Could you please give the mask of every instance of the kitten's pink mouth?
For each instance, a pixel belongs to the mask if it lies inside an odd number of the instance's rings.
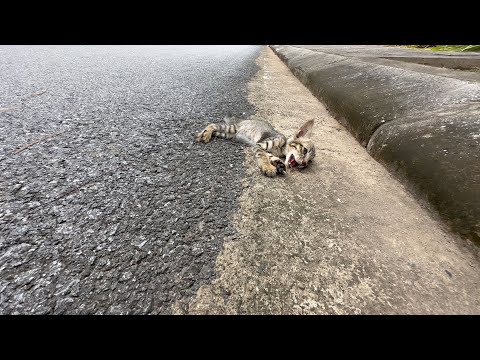
[[[295,159],[294,155],[292,154],[289,159],[288,161],[290,169],[291,168],[293,168],[297,166],[298,164]]]

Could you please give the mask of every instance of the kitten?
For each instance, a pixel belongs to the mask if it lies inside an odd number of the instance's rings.
[[[288,138],[274,129],[269,123],[259,120],[242,120],[235,122],[232,117],[226,117],[223,124],[210,124],[201,132],[197,134],[196,139],[199,142],[208,143],[213,136],[229,139],[234,139],[250,145],[254,147],[254,153],[257,164],[263,174],[267,176],[272,177],[285,174],[286,168],[305,168],[310,164],[315,156],[315,148],[313,142],[309,139],[313,125],[313,120],[309,120],[298,129],[295,134]],[[281,158],[285,158],[284,162]]]

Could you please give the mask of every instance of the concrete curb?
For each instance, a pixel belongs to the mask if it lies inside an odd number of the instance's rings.
[[[441,75],[437,75],[430,70],[423,72],[420,65],[419,71],[381,64],[375,61],[290,46],[270,46],[300,80],[333,114],[358,140],[376,160],[382,163],[420,196],[424,197],[437,209],[454,231],[476,242],[480,242],[480,84],[473,76],[471,81],[460,79],[456,75],[448,76],[448,70],[441,69]]]

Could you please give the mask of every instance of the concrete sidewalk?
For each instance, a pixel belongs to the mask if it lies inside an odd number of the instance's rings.
[[[270,46],[302,82],[357,139],[377,161],[382,163],[418,196],[434,206],[452,228],[465,237],[480,242],[480,73],[475,71],[464,71],[439,67],[446,62],[451,67],[476,69],[476,65],[480,63],[480,55],[469,53],[438,54],[426,51],[380,46]],[[422,61],[436,66],[421,65]]]

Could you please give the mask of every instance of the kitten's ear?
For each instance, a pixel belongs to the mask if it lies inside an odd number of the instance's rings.
[[[310,137],[312,131],[313,123],[314,125],[314,121],[313,119],[308,121],[299,128],[295,134],[295,138],[306,137]]]

